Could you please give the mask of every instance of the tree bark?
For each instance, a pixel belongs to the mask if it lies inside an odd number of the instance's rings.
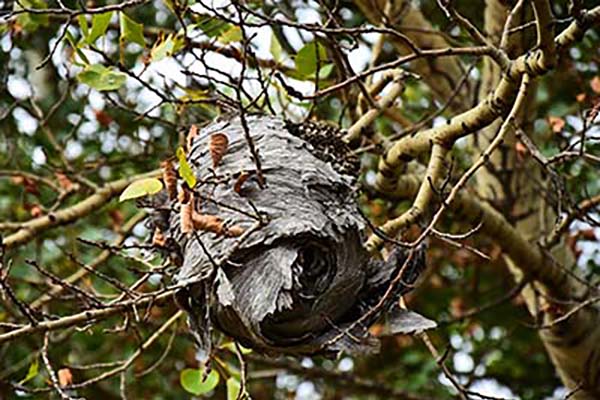
[[[569,390],[575,391],[572,398],[578,400],[597,399],[600,395],[600,323],[598,307],[593,304],[579,311],[562,323],[551,323],[590,297],[590,290],[576,272],[568,272],[576,262],[571,250],[563,243],[559,243],[545,258],[545,264],[555,263],[563,268],[545,268],[521,291],[529,311],[539,325],[553,325],[539,331],[539,335],[562,381]],[[513,130],[508,137],[500,151],[496,151],[489,161],[491,168],[483,168],[478,172],[476,189],[482,197],[489,200],[506,215],[513,216],[512,221],[518,233],[533,246],[537,246],[540,240],[550,233],[549,229],[557,218],[550,204],[539,194],[552,189],[544,178],[543,168],[530,157],[522,161],[517,158],[515,150],[517,140]],[[508,11],[503,1],[487,0],[485,12],[485,31],[498,44]],[[479,98],[484,99],[499,82],[501,73],[498,66],[486,57],[484,64]],[[472,138],[473,147],[483,151],[490,143],[502,122],[498,120]],[[514,278],[519,281],[528,273],[527,260],[517,260],[505,253],[505,261]],[[534,96],[530,97],[528,106],[520,117],[519,125],[527,132],[531,133],[535,111]],[[521,35],[510,40],[512,54],[524,51],[521,43],[524,39]],[[545,273],[551,269],[559,273]],[[529,215],[523,218],[519,215]]]
[[[597,296],[593,289],[571,269],[576,260],[563,242],[548,251],[537,244],[548,234],[556,216],[551,205],[540,194],[552,189],[544,180],[545,172],[530,156],[521,161],[514,150],[518,140],[512,129],[486,163],[476,174],[476,192],[498,211],[489,230],[504,250],[507,267],[516,280],[526,279],[529,283],[522,292],[528,309],[540,327],[539,334],[561,380],[572,393],[574,399],[583,400],[600,398],[600,323],[598,306],[591,296]],[[458,118],[453,118],[451,125],[433,129],[396,143],[381,161],[377,187],[383,193],[393,194],[406,187],[395,185],[389,179],[398,172],[398,166],[428,150],[432,141],[441,140],[441,144],[453,144],[458,137],[469,136],[474,158],[478,158],[497,135],[507,110],[495,110],[496,105],[512,103],[515,93],[514,85],[497,63],[486,56],[483,64],[478,107]],[[513,17],[518,20],[528,13],[537,19],[537,44],[524,34],[510,34],[505,51],[512,60],[535,46],[540,51],[534,65],[524,66],[519,63],[529,63],[531,59],[521,57],[514,67],[539,75],[554,65],[554,48],[564,48],[564,44],[580,37],[584,30],[583,25],[575,24],[566,29],[555,41],[549,2],[540,1],[524,2],[523,10]],[[392,3],[389,14],[384,16],[380,10],[384,10],[385,0],[356,0],[356,4],[375,25],[387,19],[396,28],[404,24],[430,30],[431,26],[422,13],[401,1]],[[446,85],[460,76],[461,68],[459,62],[449,57],[416,63],[414,69],[430,85],[441,102],[449,100],[453,87]],[[498,46],[509,10],[505,1],[487,0],[484,15],[485,40],[489,40]],[[425,211],[414,206],[422,206],[423,193],[427,194],[427,185],[421,185],[411,211],[383,226],[384,231],[396,232],[399,227],[409,225]],[[416,46],[427,48],[448,46],[442,36],[431,36],[400,29]],[[514,122],[525,131],[531,131],[530,116],[534,117],[535,107],[531,87],[530,96]],[[452,101],[450,108],[454,111],[469,108],[469,94],[461,91]],[[400,54],[410,52],[410,42],[397,37],[388,39]],[[454,78],[446,81],[435,74],[438,67]],[[428,171],[441,170],[435,168],[434,145]],[[456,122],[472,116],[466,129]]]

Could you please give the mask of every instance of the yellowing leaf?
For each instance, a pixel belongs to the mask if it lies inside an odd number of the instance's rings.
[[[39,361],[38,357],[35,357],[32,363],[29,367],[27,374],[24,379],[23,379],[19,382],[20,386],[27,382],[34,378],[38,374],[39,370]]]
[[[127,41],[136,43],[145,48],[145,41],[143,33],[143,25],[135,21],[127,16],[124,12],[120,12],[120,42]]]
[[[154,194],[162,190],[163,186],[160,180],[153,178],[147,178],[134,181],[122,192],[119,198],[120,202],[131,199],[138,198],[143,196],[150,195]]]
[[[198,396],[210,392],[218,385],[220,378],[218,373],[214,370],[210,372],[204,381],[202,381],[203,369],[188,369],[183,369],[180,375],[180,382],[182,387],[188,392]]]
[[[236,350],[236,346],[234,342],[228,342],[220,346],[221,349],[226,349],[233,353],[234,353],[238,350]],[[252,353],[252,349],[249,349],[242,346],[238,344],[238,346],[242,355],[246,355]]]
[[[177,157],[179,161],[179,172],[180,176],[184,179],[190,189],[194,188],[196,184],[196,178],[192,169],[187,161],[185,152],[183,148],[179,147],[176,152]]]
[[[175,5],[174,5],[172,0],[163,0],[163,2],[171,12],[175,13]]]
[[[158,61],[166,57],[170,57],[173,53],[175,48],[175,42],[172,34],[164,38],[162,37],[157,40],[153,47],[151,51],[151,59],[154,61]]]
[[[241,385],[239,380],[233,377],[231,377],[227,380],[226,384],[227,390],[227,400],[235,400],[237,399],[241,389]]]
[[[241,28],[237,26],[233,26],[230,28],[222,34],[220,35],[218,40],[222,43],[227,44],[233,42],[238,42],[242,40],[243,36]]]
[[[272,33],[270,46],[270,50],[271,54],[273,57],[274,61],[279,62],[281,61],[282,57],[282,47],[277,37],[274,33]]]
[[[211,93],[210,89],[205,89],[185,88],[186,87],[182,88],[185,92],[186,94],[181,97],[182,102],[183,101],[196,101],[203,100],[207,98],[208,98]]]

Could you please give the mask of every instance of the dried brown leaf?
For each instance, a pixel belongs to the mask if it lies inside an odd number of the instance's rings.
[[[24,177],[20,175],[15,175],[10,178],[11,183],[12,183],[15,185],[22,185],[24,182]]]
[[[549,116],[548,118],[548,122],[551,128],[554,133],[560,133],[564,127],[565,125],[565,120],[562,118],[554,116]]]
[[[596,99],[593,104],[592,108],[588,111],[586,118],[586,122],[589,124],[592,124],[600,112],[600,99]]]
[[[244,184],[253,174],[254,173],[243,171],[237,179],[235,183],[233,188],[234,192],[240,195]]]
[[[191,150],[192,145],[194,140],[198,135],[199,130],[197,126],[195,125],[191,125],[186,140],[186,144],[188,151]]]
[[[515,144],[515,150],[517,154],[518,159],[522,161],[523,160],[524,160],[528,152],[527,148],[522,142],[518,141]]]
[[[190,191],[184,187],[183,187],[179,190],[178,195],[178,202],[182,204],[188,202],[190,198]]]
[[[193,196],[191,196],[188,202],[181,204],[180,215],[180,224],[181,232],[185,234],[192,232],[194,225],[192,218],[193,214]]]
[[[242,235],[245,231],[245,229],[239,226],[235,225],[234,226],[228,227],[226,231],[226,236],[231,237],[238,237]]]
[[[43,215],[43,211],[41,207],[38,205],[33,205],[30,209],[30,213],[32,217],[36,218],[39,217]]]
[[[73,182],[63,173],[59,172],[55,172],[55,176],[59,185],[62,189],[66,191],[70,191],[71,190],[73,186]]]
[[[588,241],[596,241],[597,238],[596,237],[595,230],[592,228],[588,229],[583,229],[579,231],[579,235],[581,239]]]
[[[223,221],[220,217],[213,215],[203,214],[197,213],[193,213],[192,218],[193,223],[193,227],[197,230],[212,232],[218,234],[224,234],[224,226]]]
[[[455,297],[451,299],[450,304],[450,312],[453,317],[459,317],[465,313],[466,309],[466,305],[462,297]]]
[[[113,230],[117,231],[121,228],[124,223],[125,219],[122,212],[118,209],[114,209],[109,212],[110,220],[111,218],[112,226]]]
[[[590,87],[596,94],[600,94],[600,76],[596,76],[590,80]]]
[[[113,120],[113,119],[109,114],[102,110],[94,110],[95,117],[99,124],[103,126],[104,127],[108,127]]]
[[[63,369],[59,369],[57,373],[59,384],[62,387],[70,385],[73,383],[73,376],[69,368],[61,368]]]
[[[228,138],[225,134],[221,133],[215,133],[210,136],[209,147],[211,157],[213,164],[213,168],[216,168],[222,159],[226,152],[229,144]]]
[[[166,190],[171,200],[177,198],[177,173],[175,169],[174,165],[171,159],[168,159],[161,162],[162,175]]]
[[[155,246],[160,247],[164,247],[166,243],[166,238],[162,231],[157,227],[156,227],[153,234],[152,241],[152,245]]]

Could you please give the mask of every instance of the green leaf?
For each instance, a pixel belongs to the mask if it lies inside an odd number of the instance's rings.
[[[120,12],[120,42],[127,41],[136,43],[145,48],[145,41],[143,33],[143,25],[135,21],[127,16],[124,12]]]
[[[221,43],[226,44],[233,42],[238,42],[242,40],[243,36],[241,28],[237,26],[231,26],[229,29],[219,36],[219,39],[218,39]]]
[[[170,57],[174,52],[176,42],[175,42],[173,34],[169,34],[166,38],[164,37],[159,38],[152,48],[151,53],[151,59],[154,61],[158,61],[166,57]]]
[[[78,16],[79,27],[80,26],[83,37],[86,38],[89,34],[89,28],[87,20],[85,15],[82,14]]]
[[[231,377],[227,380],[226,384],[227,390],[227,400],[235,400],[237,399],[241,389],[241,385],[239,380],[233,377]]]
[[[80,48],[76,43],[75,39],[71,33],[67,30],[65,34],[65,38],[69,43],[76,53],[87,66],[90,62],[83,52],[82,52]],[[74,63],[75,65],[79,65],[81,64],[75,61]]]
[[[215,37],[219,36],[230,29],[232,25],[228,23],[213,16],[205,14],[199,14],[198,19],[194,26],[203,31],[207,36],[211,37]]]
[[[47,26],[49,22],[48,14],[41,14],[21,13],[17,18],[17,22],[25,31],[32,32],[36,31],[40,26]],[[48,4],[43,0],[23,0],[14,3],[16,4],[15,8],[18,9],[26,8],[33,9],[44,9],[48,8]]]
[[[38,374],[39,370],[39,360],[37,356],[36,356],[33,361],[30,365],[27,374],[18,384],[22,385],[27,382],[34,378]]]
[[[179,147],[176,152],[177,157],[179,161],[179,174],[186,182],[190,189],[196,185],[196,178],[192,169],[188,163],[186,157],[185,152],[182,147]]]
[[[97,39],[105,34],[107,30],[111,19],[113,14],[111,11],[106,13],[98,14],[94,14],[92,18],[92,27],[90,33],[86,38],[86,43],[90,44],[94,43]]]
[[[143,196],[150,195],[157,193],[163,188],[163,184],[159,179],[155,178],[146,178],[144,179],[137,180],[128,185],[121,194],[119,198],[120,202],[131,199],[138,198]]]
[[[318,64],[323,68],[325,66],[327,59],[327,53],[324,46],[313,41],[302,47],[298,52],[295,58],[296,69],[302,76],[309,77],[316,73]]]
[[[271,54],[273,57],[274,61],[279,62],[281,61],[282,57],[282,47],[277,37],[274,33],[272,33],[270,46],[270,50]]]
[[[218,373],[213,369],[203,382],[202,379],[204,369],[188,369],[183,369],[180,375],[180,382],[182,387],[188,392],[197,396],[210,392],[218,385],[220,378]]]
[[[115,90],[121,87],[125,83],[127,76],[126,74],[104,66],[100,64],[95,64],[88,67],[78,75],[78,80],[83,83],[88,85],[93,88],[100,91],[106,91]]]
[[[333,70],[334,64],[332,63],[328,63],[330,64],[322,65],[319,71],[319,79],[325,79],[330,75]],[[314,78],[314,73],[312,77]]]
[[[300,73],[300,72],[294,69],[286,72],[285,74],[290,77],[294,79],[301,80],[314,80],[317,72],[308,75]],[[321,68],[319,70],[319,79],[326,79],[330,75],[333,70],[334,65],[330,63],[329,64],[321,65]]]

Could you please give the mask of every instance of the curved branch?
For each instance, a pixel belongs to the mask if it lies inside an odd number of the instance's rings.
[[[476,132],[487,126],[506,113],[513,99],[516,95],[520,76],[526,73],[533,77],[543,74],[547,71],[548,64],[544,61],[543,50],[539,49],[521,56],[510,63],[495,90],[488,97],[473,108],[451,119],[447,125],[431,128],[414,136],[402,138],[394,144],[380,160],[377,181],[377,186],[381,188],[393,186],[393,177],[396,176],[396,171],[405,163],[415,158],[429,149],[431,143],[447,146],[451,145],[460,138]],[[585,13],[585,23],[575,21],[555,39],[556,46],[560,48],[571,44],[596,22],[600,22],[600,6]]]
[[[72,223],[85,216],[96,211],[122,192],[130,183],[136,180],[148,177],[155,177],[160,175],[160,171],[154,171],[134,176],[108,183],[87,198],[72,206],[22,223],[19,230],[3,239],[0,246],[5,249],[10,249],[28,242],[41,233],[54,227]]]

